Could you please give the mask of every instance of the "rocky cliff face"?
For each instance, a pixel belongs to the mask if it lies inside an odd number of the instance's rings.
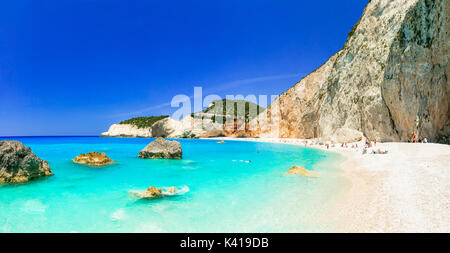
[[[210,120],[205,119],[205,120],[194,118],[189,115],[180,120],[175,120],[169,117],[161,120],[152,125],[152,129],[153,137],[181,138],[205,138],[218,136],[223,134],[222,125],[217,123],[214,123]]]
[[[381,83],[381,92],[390,113],[394,129],[401,140],[405,140],[412,129],[416,130],[420,136],[434,137],[440,134],[448,135],[449,127],[450,86],[448,78],[449,68],[449,18],[450,2],[446,0],[438,1],[419,1],[408,11],[395,39],[391,45],[385,68],[383,81]]]
[[[175,120],[169,117],[160,120],[156,122],[150,127],[142,128],[129,124],[115,124],[110,127],[108,131],[101,134],[101,137],[128,137],[137,138],[135,137],[146,138],[160,137],[169,138],[203,138],[214,137],[224,135],[223,126],[220,124],[212,122],[210,119],[200,119],[194,118],[189,115],[180,120]]]
[[[407,141],[412,131],[421,136],[435,141],[439,134],[449,134],[450,88],[448,78],[449,68],[448,63],[449,55],[448,22],[449,0],[372,0],[366,7],[360,20],[349,34],[349,38],[341,50],[331,57],[327,62],[284,93],[256,119],[251,122],[251,128],[256,130],[261,137],[302,138],[315,138],[332,139],[338,136],[343,139],[342,133],[353,133],[348,138],[354,138],[355,132],[359,132],[370,138],[380,141]]]
[[[103,137],[134,137],[151,138],[152,136],[152,131],[151,127],[145,128],[138,128],[137,126],[129,124],[114,124],[109,128],[108,132],[105,132],[100,135]]]

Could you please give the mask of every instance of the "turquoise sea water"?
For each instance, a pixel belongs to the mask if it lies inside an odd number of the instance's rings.
[[[154,139],[79,137],[24,137],[15,139],[27,145],[41,158],[48,161],[54,176],[20,185],[0,185],[0,232],[296,232],[329,230],[335,224],[321,217],[331,203],[342,182],[338,175],[336,165],[342,157],[332,153],[290,145],[234,141],[218,144],[213,140],[180,140],[183,151],[183,160],[145,160],[137,158],[138,152]],[[186,185],[191,189],[185,195],[154,200],[138,200],[128,192],[134,190],[144,190],[150,186],[160,187]],[[117,163],[105,167],[97,168],[75,164],[70,160],[78,155],[91,151],[104,152]],[[294,165],[304,166],[308,169],[319,171],[321,177],[317,179],[288,175],[284,172]],[[250,164],[241,161],[251,160]]]

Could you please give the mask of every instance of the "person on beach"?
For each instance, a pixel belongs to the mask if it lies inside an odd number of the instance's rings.
[[[410,142],[412,143],[416,143],[418,139],[418,138],[414,131],[413,132],[412,130],[411,135],[412,136]]]
[[[370,139],[368,137],[366,140],[366,143],[367,147],[370,147],[368,148],[372,147],[372,143]]]
[[[363,156],[365,154],[367,154],[367,149],[368,148],[364,147],[362,152]]]

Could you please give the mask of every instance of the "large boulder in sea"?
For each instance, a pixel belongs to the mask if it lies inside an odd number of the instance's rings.
[[[15,141],[8,141],[0,141],[0,183],[22,183],[42,177],[53,175],[49,167],[48,162],[39,158],[33,153],[29,147],[25,147],[21,142]]]
[[[90,152],[86,154],[82,153],[77,157],[72,160],[73,162],[86,165],[99,166],[104,166],[113,163],[114,161],[109,158],[105,153],[94,152]]]
[[[182,151],[181,144],[177,141],[168,141],[163,138],[159,137],[154,141],[152,142],[139,153],[139,158],[154,159],[182,159]]]

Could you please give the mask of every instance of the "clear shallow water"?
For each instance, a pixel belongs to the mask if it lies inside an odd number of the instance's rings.
[[[137,158],[138,152],[154,139],[80,137],[25,137],[12,139],[22,142],[41,158],[48,161],[55,176],[16,186],[0,185],[0,232],[295,232],[327,230],[335,224],[320,219],[322,213],[332,201],[342,182],[337,174],[336,162],[343,158],[338,155],[318,150],[289,145],[247,142],[229,141],[224,144],[218,144],[213,140],[180,140],[183,150],[183,160],[145,160]],[[139,200],[128,193],[132,190],[144,190],[150,186],[158,187],[187,185],[191,190],[185,195],[154,200]],[[91,151],[104,152],[117,163],[106,167],[96,168],[75,164],[70,160],[78,155]],[[284,172],[295,164],[321,172],[321,177],[317,179],[288,175]],[[240,161],[251,160],[251,164]]]

